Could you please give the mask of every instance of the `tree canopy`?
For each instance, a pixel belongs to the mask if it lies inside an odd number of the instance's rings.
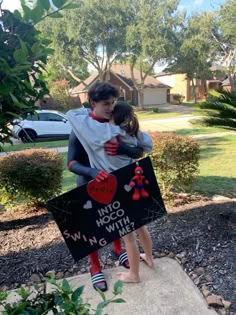
[[[139,94],[139,104],[142,109],[143,107],[143,90],[146,77],[151,74],[155,65],[162,60],[167,60],[171,58],[175,52],[176,38],[176,34],[177,28],[182,21],[183,15],[178,12],[178,7],[179,1],[173,0],[135,0],[130,3],[132,18],[131,16],[132,21],[129,25],[127,29],[126,39],[127,55],[129,59],[133,81],[134,82]],[[139,84],[134,80],[133,69],[136,67],[140,72],[140,77],[141,79]],[[146,68],[147,62],[149,65],[149,69]]]
[[[230,83],[232,92],[236,93],[236,31],[235,33],[236,25],[236,0],[226,0],[224,4],[221,8],[219,12],[218,29],[214,37],[215,40],[218,45],[218,49],[219,61],[226,66],[228,78]]]
[[[213,62],[221,65],[225,67],[230,83],[232,92],[236,92],[236,77],[235,73],[236,59],[236,36],[235,32],[236,24],[236,0],[226,0],[222,7],[217,11],[212,12],[196,13],[185,21],[179,33],[178,38],[175,55],[166,70],[177,73],[179,72],[186,73],[187,79],[193,80],[196,79],[210,79],[212,75],[211,67]]]
[[[123,54],[125,53],[125,37],[126,27],[129,22],[129,3],[125,0],[85,0],[80,2],[80,6],[79,9],[71,11],[70,14],[66,17],[65,22],[69,39],[74,47],[77,49],[78,56],[91,65],[98,73],[101,80],[105,79],[103,76],[106,70],[110,69],[113,62]]]
[[[48,92],[44,81],[39,78],[44,70],[47,62],[48,55],[52,53],[52,49],[48,48],[49,41],[40,37],[40,33],[36,30],[34,25],[48,16],[60,17],[60,10],[64,8],[70,8],[74,6],[66,0],[53,0],[54,8],[51,7],[49,0],[38,0],[35,7],[31,8],[26,5],[24,0],[21,0],[22,12],[16,11],[13,13],[7,10],[0,10],[0,49],[1,53],[0,58],[0,150],[2,144],[8,141],[11,135],[9,124],[13,119],[18,117],[26,112],[32,112],[36,109],[35,102]]]
[[[206,80],[211,79],[212,75],[211,66],[216,54],[216,45],[211,35],[215,25],[215,12],[211,13],[206,13],[196,14],[187,19],[187,20],[181,27],[177,37],[177,42],[175,54],[166,70],[175,73],[182,73],[186,74],[186,78],[192,82],[194,98],[196,102],[197,99],[195,90],[196,84],[196,80],[201,79]]]
[[[49,57],[46,69],[47,70],[44,74],[44,77],[48,84],[49,88],[53,87],[53,82],[64,79],[70,80],[70,86],[72,87],[78,84],[78,82],[87,78],[89,74],[88,69],[88,62],[81,58],[78,52],[77,46],[75,44],[73,40],[69,38],[67,28],[67,19],[65,15],[60,19],[47,19],[37,24],[37,28],[41,31],[44,36],[51,40],[51,46],[54,50],[54,54]],[[68,10],[66,15],[71,15]]]

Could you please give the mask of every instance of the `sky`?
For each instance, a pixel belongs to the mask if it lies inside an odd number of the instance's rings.
[[[19,9],[20,5],[20,0],[3,0],[2,9],[7,9],[11,11],[14,11],[15,9]]]
[[[195,12],[198,11],[211,11],[216,10],[220,8],[220,5],[224,3],[224,0],[184,0],[180,0],[180,9],[184,9],[187,11],[188,15],[190,15]]]
[[[209,11],[218,9],[220,5],[225,1],[223,0],[180,0],[180,9],[185,9],[189,15],[194,12],[197,11]],[[3,0],[3,3],[2,8],[4,8],[8,9],[12,11],[19,8],[20,4],[20,0]]]

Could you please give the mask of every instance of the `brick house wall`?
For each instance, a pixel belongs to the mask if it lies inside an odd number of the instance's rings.
[[[131,100],[133,105],[137,105],[138,103],[138,94],[135,88],[132,90],[116,76],[112,73],[110,73],[110,77],[108,81],[110,82],[118,88],[120,92],[120,96],[124,96],[125,100]],[[79,97],[81,101],[81,105],[82,104],[87,101],[88,101],[88,93],[86,91],[75,95],[77,96],[75,97]]]
[[[119,96],[124,96],[125,100],[131,100],[132,102],[132,104],[136,105],[137,103],[137,92],[135,88],[132,90],[116,76],[112,73],[110,73],[110,78],[109,82],[110,82],[114,85],[121,91],[121,95]]]

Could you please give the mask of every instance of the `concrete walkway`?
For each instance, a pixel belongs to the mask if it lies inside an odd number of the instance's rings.
[[[213,309],[209,309],[201,293],[182,269],[180,265],[174,260],[166,258],[155,259],[155,267],[153,270],[148,267],[142,261],[140,270],[141,276],[141,283],[137,284],[124,284],[122,296],[117,296],[124,299],[126,303],[117,304],[113,303],[104,310],[104,314],[115,315],[129,315],[133,314],[142,315],[213,315],[217,314]],[[87,298],[94,309],[97,305],[102,299],[97,292],[93,289],[90,280],[90,273],[78,276],[67,279],[74,288],[85,285],[83,297],[86,302]],[[107,297],[112,297],[113,284],[117,281],[116,272],[125,270],[121,267],[103,270],[110,290],[106,293]],[[52,291],[52,286],[47,284],[46,292]]]

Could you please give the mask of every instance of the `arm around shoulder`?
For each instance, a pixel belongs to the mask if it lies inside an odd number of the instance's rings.
[[[81,143],[76,136],[73,131],[72,131],[69,138],[67,166],[69,171],[77,175],[86,176],[90,177],[91,178],[95,178],[97,175],[99,171],[98,170],[82,164],[80,160],[84,160],[84,154],[86,154],[83,147]]]
[[[138,142],[138,147],[141,147],[142,148],[144,152],[151,152],[153,148],[153,143],[151,138],[149,134],[145,132],[141,132],[141,130],[138,134],[137,138]]]

